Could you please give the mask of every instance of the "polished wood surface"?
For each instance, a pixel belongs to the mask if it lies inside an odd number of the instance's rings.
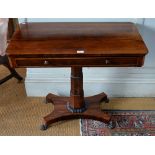
[[[49,125],[58,121],[66,120],[71,119],[76,119],[80,118],[85,119],[92,119],[100,121],[107,123],[111,120],[111,116],[107,113],[103,111],[100,110],[100,104],[99,104],[106,96],[106,94],[102,93],[95,96],[87,97],[86,96],[85,100],[87,108],[88,109],[82,112],[70,112],[66,106],[67,104],[67,107],[70,102],[71,98],[69,97],[62,97],[52,94],[48,94],[46,98],[47,102],[50,102],[54,104],[54,111],[52,112],[48,115],[44,117],[44,122],[42,127],[42,130],[48,129],[46,128],[50,126]]]
[[[47,102],[51,102],[55,104],[55,108],[53,112],[45,117],[44,118],[44,124],[42,125],[42,129],[46,129],[50,124],[60,120],[76,118],[87,118],[99,120],[108,123],[110,120],[110,115],[100,111],[100,101],[108,102],[107,94],[103,93],[92,97],[85,98],[83,88],[83,78],[82,67],[141,67],[144,63],[144,58],[148,51],[146,46],[135,25],[131,23],[23,23],[16,31],[7,49],[7,53],[9,57],[10,62],[13,67],[71,67],[71,86],[70,97],[59,97],[49,93],[46,98]]]
[[[23,56],[19,58],[16,54],[16,57],[11,57],[11,61],[13,66],[16,67],[56,67],[54,66],[61,67],[79,66],[88,67],[139,67],[143,65],[144,61],[144,57],[82,57],[72,58],[68,57],[60,58],[59,57],[51,58],[47,56],[46,57],[46,58],[38,56],[38,58],[26,58]]]
[[[139,55],[143,56],[147,53],[147,49],[135,25],[131,23],[27,23],[25,24],[21,24],[20,28],[16,31],[8,48],[8,54],[11,55],[29,55],[34,54],[38,55],[41,54],[43,55],[48,54],[61,57],[68,56],[72,56],[76,57],[78,56],[82,57],[87,56],[111,56],[117,55],[115,56],[122,55]],[[86,52],[83,54],[77,54],[77,50],[83,50]]]
[[[51,67],[55,66],[62,67],[78,66],[89,67],[131,67],[142,66],[144,62],[144,57],[147,53],[147,49],[135,25],[131,23],[28,23],[24,24],[21,24],[19,28],[15,33],[7,49],[8,54],[14,67]]]

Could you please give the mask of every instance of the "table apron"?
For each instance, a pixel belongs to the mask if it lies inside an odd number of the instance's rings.
[[[89,57],[71,58],[21,58],[11,57],[12,66],[17,68],[20,67],[69,67],[74,66],[93,67],[123,67],[137,66],[139,67],[143,65],[143,57]]]

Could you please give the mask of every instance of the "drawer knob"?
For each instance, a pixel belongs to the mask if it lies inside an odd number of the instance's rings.
[[[44,65],[48,65],[49,63],[46,59],[44,62]]]
[[[106,59],[105,62],[105,64],[109,64],[110,62],[110,60]]]

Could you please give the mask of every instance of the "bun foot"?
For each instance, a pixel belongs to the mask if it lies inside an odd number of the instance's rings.
[[[108,97],[105,101],[105,103],[109,103],[109,99]]]
[[[43,130],[47,130],[48,126],[49,125],[44,124],[40,126],[40,130],[45,131]]]

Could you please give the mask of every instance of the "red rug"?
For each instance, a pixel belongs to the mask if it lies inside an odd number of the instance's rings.
[[[104,123],[98,121],[83,119],[81,119],[81,134],[84,136],[155,136],[155,111],[111,111],[108,112],[112,114],[112,119],[116,124],[115,128],[110,130],[111,122],[107,125]]]

